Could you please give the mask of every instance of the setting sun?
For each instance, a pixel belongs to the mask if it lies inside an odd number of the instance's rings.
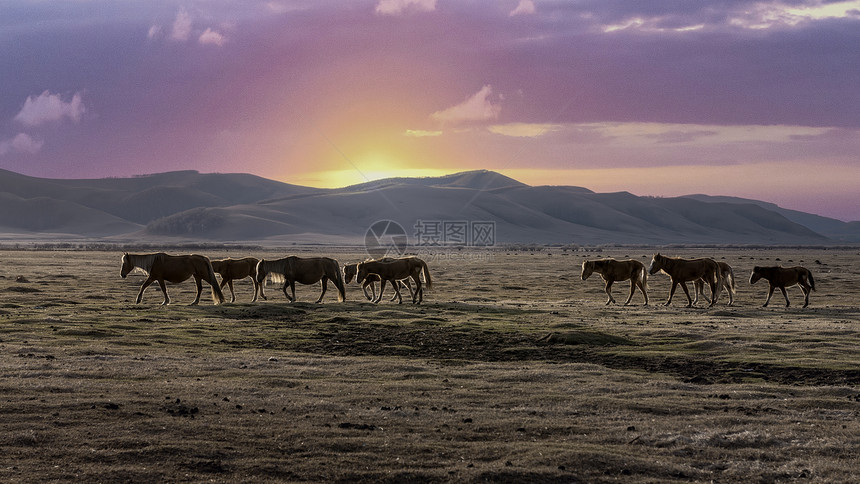
[[[331,170],[307,173],[293,178],[293,183],[321,188],[337,188],[364,183],[381,179],[403,177],[427,177],[442,176],[450,173],[449,170],[418,168],[392,168],[388,169],[375,169],[366,171],[355,169]]]
[[[364,152],[352,158],[345,159],[337,169],[331,169],[298,173],[290,177],[290,182],[293,183],[321,188],[337,188],[364,183],[381,179],[401,177],[424,177],[441,176],[452,172],[450,170],[431,168],[416,168],[403,159],[381,150]]]

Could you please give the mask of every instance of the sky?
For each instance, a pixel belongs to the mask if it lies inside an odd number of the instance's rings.
[[[187,169],[208,173],[249,173],[289,183],[333,188],[389,176],[431,176],[473,169],[494,170],[532,185],[574,185],[600,192],[628,191],[637,195],[672,196],[697,193],[746,197],[844,220],[860,219],[860,1],[795,0],[773,1],[707,0],[271,0],[65,0],[3,0],[0,4],[0,168],[49,179],[118,177]]]

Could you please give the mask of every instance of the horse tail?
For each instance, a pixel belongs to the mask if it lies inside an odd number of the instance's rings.
[[[425,281],[425,283],[428,289],[432,289],[432,283],[429,271],[429,269],[425,261],[421,260],[420,261],[422,270],[423,270]]]
[[[345,285],[342,271],[341,270],[339,264],[336,260],[332,260],[334,272],[336,274],[336,278],[334,280],[336,286],[338,290],[338,301],[342,302],[346,300]]]
[[[729,283],[727,287],[733,296],[736,292],[736,286],[734,274],[733,269],[730,267],[728,268],[726,280],[727,279]]]
[[[811,290],[815,290],[814,278],[813,277],[812,272],[807,269],[806,270],[806,275],[807,275]]]
[[[714,273],[713,276],[713,280],[715,283],[717,288],[721,287],[723,281],[722,274],[722,270],[718,262],[714,261],[713,262]]]
[[[647,290],[647,284],[648,272],[643,264],[640,268],[640,279],[642,283],[642,287],[646,290]]]
[[[211,262],[207,257],[206,261],[207,273],[207,281],[210,285],[212,290],[212,296],[214,304],[220,304],[225,302],[225,298],[215,275],[215,271]]]

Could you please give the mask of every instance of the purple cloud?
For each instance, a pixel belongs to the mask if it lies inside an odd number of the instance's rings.
[[[35,139],[26,133],[19,133],[16,136],[9,140],[0,141],[0,157],[10,152],[15,152],[27,154],[36,154],[41,150],[44,143],[43,141]]]
[[[474,121],[485,121],[497,119],[501,111],[500,97],[497,95],[495,103],[492,96],[493,90],[491,85],[484,85],[479,91],[465,100],[461,103],[451,107],[432,113],[432,118],[443,123],[458,123]]]
[[[14,119],[24,125],[32,127],[48,122],[58,121],[66,118],[77,123],[86,111],[80,93],[74,94],[71,100],[67,102],[63,100],[60,94],[53,94],[47,90],[38,96],[28,96],[23,106]]]

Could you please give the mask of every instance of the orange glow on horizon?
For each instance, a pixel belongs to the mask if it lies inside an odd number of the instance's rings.
[[[389,178],[404,178],[437,177],[450,174],[455,171],[450,170],[417,168],[413,169],[404,168],[398,169],[360,171],[353,169],[318,171],[293,177],[288,181],[289,183],[320,188],[339,188]]]

